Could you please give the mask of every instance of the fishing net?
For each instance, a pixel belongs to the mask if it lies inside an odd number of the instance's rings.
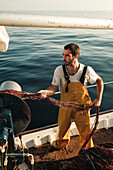
[[[76,102],[68,102],[70,103],[66,102],[62,102],[51,97],[47,97],[48,100],[53,104],[59,107],[68,108],[68,109],[77,110],[75,109],[80,110],[85,110],[89,109],[93,107],[92,105],[82,105]],[[39,98],[40,94],[41,93],[24,92],[23,90],[23,92],[10,89],[6,89],[8,90],[1,90],[0,92],[3,93],[8,93],[19,97],[23,99],[29,99],[34,100],[38,99],[39,101],[40,97]]]

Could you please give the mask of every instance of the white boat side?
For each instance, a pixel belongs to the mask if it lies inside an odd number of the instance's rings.
[[[0,12],[0,25],[3,26],[19,26],[36,27],[45,27],[62,28],[73,28],[90,29],[113,29],[113,20],[111,19],[96,19],[78,18],[71,17],[49,16],[44,16],[27,14],[9,13]]]
[[[49,142],[51,143],[56,139],[58,130],[58,125],[56,124],[48,126],[41,128],[32,130],[21,133],[22,139],[22,141],[23,145],[27,147],[27,148],[36,147],[39,145]],[[110,111],[101,112],[99,116],[99,120],[98,129],[103,129],[103,128],[107,129],[113,127],[113,110],[108,110]],[[79,135],[78,131],[74,122],[73,121],[71,125],[70,136]],[[94,126],[96,115],[96,114],[92,115],[91,116],[91,126]],[[14,138],[17,140],[15,140],[18,144],[18,137]]]

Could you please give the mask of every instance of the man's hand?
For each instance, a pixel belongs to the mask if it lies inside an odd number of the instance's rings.
[[[37,96],[41,99],[45,99],[47,96],[46,90],[40,90],[40,91],[36,93],[38,94],[39,92],[39,96]]]
[[[96,107],[99,107],[101,104],[101,100],[99,100],[98,98],[93,101],[93,105]]]
[[[53,96],[51,95],[55,94],[56,90],[57,90],[57,86],[53,85],[50,85],[47,89],[43,90],[41,90],[38,92],[37,93],[37,94],[40,93],[39,96],[40,99],[44,99],[48,97],[46,96]]]

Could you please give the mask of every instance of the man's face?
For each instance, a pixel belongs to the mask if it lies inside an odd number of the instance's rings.
[[[64,48],[63,55],[63,59],[64,63],[66,66],[70,65],[73,61],[75,57],[74,57],[69,49],[65,50]]]

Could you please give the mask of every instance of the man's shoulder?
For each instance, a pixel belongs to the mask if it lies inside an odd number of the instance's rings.
[[[62,65],[60,65],[56,67],[54,71],[54,74],[57,75],[62,75],[63,73]]]
[[[80,70],[82,71],[84,69],[85,65],[81,63],[80,64]]]
[[[85,65],[81,63],[80,62],[80,66],[82,69]]]
[[[81,70],[82,68],[83,70],[86,65],[87,69],[88,70],[94,69],[91,67],[91,66],[80,63]]]
[[[57,66],[55,70],[62,70],[62,65],[58,65],[60,66]]]

